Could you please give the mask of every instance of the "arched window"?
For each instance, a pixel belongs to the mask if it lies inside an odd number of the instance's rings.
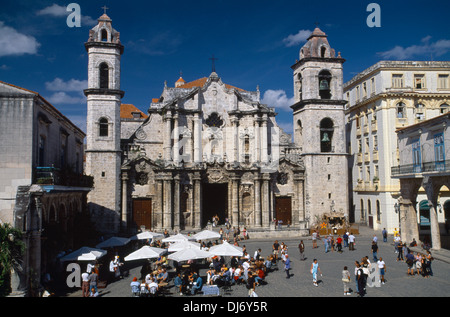
[[[109,87],[109,68],[107,64],[108,63],[101,63],[99,68],[100,80],[100,88],[103,89],[108,89]]]
[[[103,29],[101,33],[101,41],[108,41],[108,34],[107,30]]]
[[[415,105],[415,116],[417,120],[425,120],[425,106],[421,103],[419,103]]]
[[[404,103],[403,102],[399,102],[396,106],[397,118],[403,119],[401,118],[406,118],[406,107]]]
[[[321,49],[321,57],[324,58],[325,58],[326,51],[326,47],[322,46]]]
[[[331,84],[331,79],[332,77],[330,72],[325,70],[322,70],[319,74],[319,94],[321,99],[331,99],[331,88],[330,90]]]
[[[365,218],[364,206],[364,202],[362,198],[360,201],[360,205],[361,209],[360,212],[360,216],[361,220],[364,220]]]
[[[449,110],[449,105],[444,103],[444,105],[443,103],[440,107],[440,114],[444,114],[448,112]]]
[[[220,117],[216,112],[213,112],[206,120],[206,124],[210,127],[215,127],[220,128],[224,123],[222,119]]]
[[[108,120],[105,118],[101,118],[99,122],[99,136],[102,137],[107,137],[109,133],[109,127]]]
[[[334,129],[333,121],[329,118],[324,118],[320,123],[320,138],[321,152],[332,152],[332,141]]]

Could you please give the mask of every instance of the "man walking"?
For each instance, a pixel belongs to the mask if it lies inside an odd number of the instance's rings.
[[[378,247],[376,242],[374,240],[372,243],[372,247],[373,261],[376,262],[378,261],[377,257],[377,253]]]
[[[290,269],[291,269],[290,264],[290,262],[291,264],[290,259],[288,254],[286,254],[285,257],[286,258],[285,263],[285,269],[287,277],[285,278],[289,279],[290,277]]]
[[[303,241],[304,240],[301,240],[299,245],[300,259],[302,261],[306,260],[305,259],[305,257],[304,253],[305,247]]]

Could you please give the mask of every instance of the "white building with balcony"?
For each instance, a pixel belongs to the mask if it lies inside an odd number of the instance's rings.
[[[399,225],[399,214],[394,206],[398,203],[400,185],[399,180],[391,177],[391,166],[398,166],[399,154],[396,130],[440,115],[448,111],[450,103],[450,62],[420,61],[380,61],[357,75],[344,85],[344,96],[348,102],[346,110],[347,134],[347,143],[350,155],[349,164],[350,179],[353,186],[350,204],[351,208],[350,213],[354,222],[366,224],[375,229],[381,229],[386,228],[391,234]],[[425,192],[419,192],[419,198],[425,197]],[[442,196],[447,196],[448,192],[442,192]]]

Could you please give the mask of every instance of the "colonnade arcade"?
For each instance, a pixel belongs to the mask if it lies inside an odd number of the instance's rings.
[[[438,220],[438,199],[440,190],[444,186],[450,187],[450,176],[426,176],[422,178],[400,178],[400,196],[398,200],[399,202],[399,214],[401,234],[401,238],[403,242],[410,243],[414,239],[419,242],[419,229],[416,205],[417,205],[417,197],[420,188],[424,188],[430,209],[430,241],[432,249],[437,250],[441,249],[441,229]]]

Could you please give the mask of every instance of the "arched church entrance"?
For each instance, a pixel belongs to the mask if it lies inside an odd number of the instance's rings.
[[[228,216],[228,183],[221,184],[213,183],[202,183],[202,215],[201,224],[203,228],[207,225],[208,221],[212,222],[212,218],[215,216],[219,216],[219,223],[223,224]]]

